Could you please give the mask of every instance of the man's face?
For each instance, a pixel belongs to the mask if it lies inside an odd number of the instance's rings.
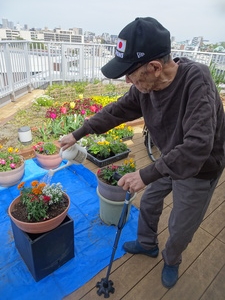
[[[130,74],[126,75],[126,82],[134,84],[137,89],[142,93],[148,93],[154,90],[157,90],[157,77],[156,77],[154,68],[150,63],[146,63],[138,68],[133,72]]]

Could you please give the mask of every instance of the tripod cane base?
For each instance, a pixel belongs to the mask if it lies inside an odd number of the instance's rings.
[[[112,293],[113,294],[115,290],[115,288],[113,286],[113,282],[110,280],[106,280],[106,278],[102,278],[100,282],[97,282],[96,287],[99,288],[97,292],[97,293],[100,297],[103,293],[104,297],[105,298],[109,298],[110,295],[108,294]]]

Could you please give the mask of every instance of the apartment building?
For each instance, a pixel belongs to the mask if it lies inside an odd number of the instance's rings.
[[[49,41],[62,42],[66,42],[83,43],[84,41],[84,36],[80,34],[76,34],[75,35],[74,30],[64,30],[60,29],[50,30],[37,31],[33,30],[18,30],[7,28],[0,28],[0,40],[15,40],[21,38],[25,40],[34,40]]]

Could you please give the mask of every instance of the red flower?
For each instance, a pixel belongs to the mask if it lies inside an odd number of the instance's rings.
[[[118,166],[112,165],[112,170],[117,170],[118,168]]]
[[[43,201],[46,203],[50,201],[51,199],[51,197],[46,195],[43,195]]]

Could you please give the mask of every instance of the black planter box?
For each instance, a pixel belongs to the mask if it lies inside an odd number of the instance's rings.
[[[100,168],[113,163],[122,159],[126,158],[128,155],[130,151],[129,149],[125,151],[121,153],[120,153],[108,158],[101,160],[98,159],[91,154],[89,153],[87,153],[87,159],[99,167],[101,167]]]
[[[30,272],[36,281],[38,281],[50,274],[56,270],[68,261],[74,257],[74,223],[72,219],[67,215],[63,222],[55,229],[45,233],[41,234],[33,234],[27,233],[18,228],[15,224],[11,221],[15,244],[23,260],[27,266]]]

